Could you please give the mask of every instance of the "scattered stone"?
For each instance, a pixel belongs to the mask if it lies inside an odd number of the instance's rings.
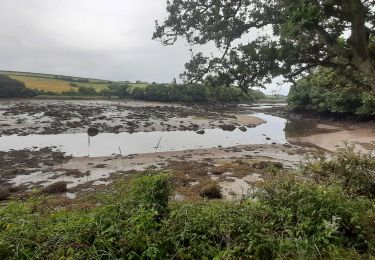
[[[93,167],[97,168],[106,168],[107,165],[105,164],[99,164]]]
[[[265,161],[261,161],[257,163],[252,164],[253,168],[258,169],[264,169],[270,167],[274,167],[278,169],[282,169],[283,167],[282,163],[278,162]]]
[[[67,192],[67,182],[63,181],[61,181],[49,185],[45,187],[42,191],[44,193],[51,194],[55,194]]]
[[[238,128],[240,131],[245,132],[247,131],[247,128],[244,126],[242,126]]]
[[[219,126],[222,130],[227,131],[233,131],[237,128],[236,127],[235,125],[228,125],[224,124]]]
[[[196,131],[197,134],[201,135],[205,134],[205,131],[203,129],[201,130]]]
[[[72,176],[76,178],[89,175],[89,172],[84,173],[77,169],[69,169],[65,171],[65,175],[68,176]]]
[[[88,128],[87,133],[90,137],[93,137],[99,134],[99,129],[93,127],[89,127],[91,128]]]

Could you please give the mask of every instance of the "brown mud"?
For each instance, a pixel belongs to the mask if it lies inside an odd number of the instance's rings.
[[[117,155],[102,157],[75,157],[67,156],[54,147],[49,147],[31,150],[12,150],[0,153],[0,201],[12,197],[23,198],[35,194],[34,190],[68,198],[78,197],[93,189],[103,189],[117,178],[159,171],[169,172],[175,189],[174,199],[202,199],[202,194],[214,194],[218,187],[224,199],[238,199],[251,192],[254,183],[266,180],[268,175],[275,169],[290,169],[298,166],[309,157],[334,151],[347,140],[352,141],[358,150],[371,152],[375,145],[375,132],[372,124],[361,123],[353,124],[316,119],[306,120],[295,116],[288,118],[285,131],[289,144],[270,144],[242,145],[226,148],[219,147],[215,148],[127,155]],[[243,126],[254,127],[265,122],[260,119],[249,115],[237,115],[242,111],[252,109],[229,105],[210,104],[200,105],[187,105],[129,101],[121,102],[97,101],[0,101],[0,135],[14,135],[76,133],[85,133],[90,126],[107,133],[188,130],[198,130],[212,128],[221,128],[229,131]],[[254,112],[263,112],[273,114],[286,114],[284,107],[256,109]]]

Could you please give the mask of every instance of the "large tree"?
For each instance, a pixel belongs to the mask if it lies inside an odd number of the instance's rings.
[[[375,84],[375,0],[175,0],[167,2],[168,17],[161,23],[156,21],[156,29],[152,38],[159,39],[165,45],[173,45],[179,37],[185,38],[190,45],[203,45],[213,41],[222,52],[222,56],[205,56],[201,53],[196,53],[186,65],[186,69],[182,76],[188,82],[199,82],[207,79],[213,84],[229,85],[236,84],[245,90],[254,86],[263,86],[271,81],[273,77],[281,75],[293,82],[305,73],[318,66],[331,67],[360,85],[373,88]],[[256,31],[266,31],[268,35],[264,33],[254,39],[249,36],[254,35]]]

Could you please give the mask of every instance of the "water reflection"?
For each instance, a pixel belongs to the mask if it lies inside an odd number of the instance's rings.
[[[102,133],[90,138],[90,144],[87,143],[87,133],[77,134],[41,135],[15,136],[17,135],[0,137],[0,150],[4,151],[12,149],[16,150],[56,146],[61,146],[62,151],[75,156],[87,156],[89,150],[89,155],[94,157],[101,156],[108,156],[114,154],[118,154],[120,149],[123,155],[145,153],[172,151],[178,151],[191,149],[208,148],[216,147],[220,146],[225,147],[229,147],[238,145],[255,144],[286,143],[287,142],[284,130],[287,120],[282,118],[260,113],[256,113],[251,115],[261,118],[267,122],[254,128],[247,128],[246,133],[238,129],[231,132],[225,131],[221,129],[205,129],[205,134],[200,135],[193,131],[152,132],[126,133],[115,134],[109,133]]]
[[[294,138],[308,135],[317,132],[317,128],[316,123],[313,122],[309,120],[301,119],[288,119],[285,124],[285,134],[286,138]]]

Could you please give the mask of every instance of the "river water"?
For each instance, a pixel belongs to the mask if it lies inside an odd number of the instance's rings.
[[[248,114],[262,119],[267,122],[253,128],[249,128],[244,132],[238,129],[231,131],[225,131],[219,128],[215,129],[205,129],[205,134],[201,135],[193,131],[148,132],[126,133],[112,134],[114,133],[103,133],[89,138],[86,133],[72,134],[40,135],[16,136],[18,135],[4,136],[0,137],[0,150],[3,151],[27,149],[37,149],[45,147],[55,147],[65,153],[76,157],[89,156],[95,157],[104,156],[108,156],[121,153],[123,155],[148,153],[155,152],[178,151],[192,149],[219,147],[229,147],[238,145],[279,143],[282,144],[287,143],[287,138],[285,130],[288,121],[282,118],[262,113],[250,113]]]

